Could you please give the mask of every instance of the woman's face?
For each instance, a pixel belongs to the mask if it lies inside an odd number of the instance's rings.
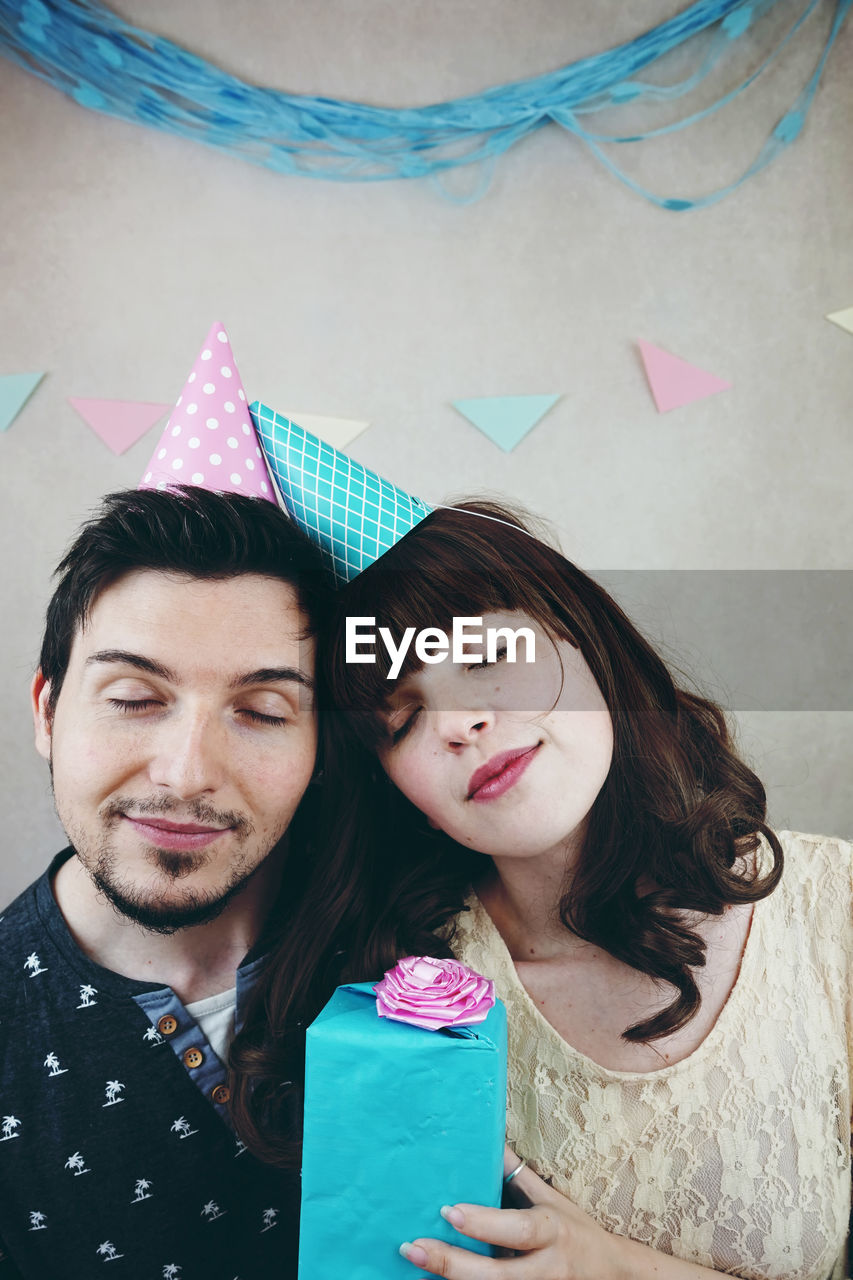
[[[387,735],[379,750],[380,761],[391,780],[432,823],[461,844],[494,857],[525,858],[563,852],[584,835],[587,816],[608,774],[614,741],[610,716],[600,691],[580,651],[566,640],[553,641],[528,615],[516,611],[484,616],[483,627],[529,627],[535,634],[535,662],[525,663],[525,643],[520,640],[514,664],[507,661],[505,642],[498,642],[496,663],[453,663],[449,658],[402,678],[394,691],[387,719]],[[468,643],[468,652],[485,653],[485,647]]]

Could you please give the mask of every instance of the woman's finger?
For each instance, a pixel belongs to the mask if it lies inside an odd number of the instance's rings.
[[[421,1238],[415,1241],[400,1246],[400,1254],[421,1271],[452,1280],[499,1280],[501,1272],[489,1269],[495,1261],[433,1239]]]
[[[419,1271],[453,1280],[535,1280],[536,1272],[529,1269],[530,1257],[506,1259],[493,1258],[429,1238],[419,1238],[415,1241],[401,1245],[400,1251]],[[547,1280],[541,1274],[538,1280]]]
[[[506,1249],[525,1252],[544,1248],[553,1243],[556,1237],[557,1227],[554,1213],[549,1207],[541,1205],[525,1209],[497,1209],[471,1204],[458,1204],[441,1209],[442,1215],[460,1234]]]
[[[532,1204],[565,1205],[567,1199],[541,1179],[526,1163],[520,1168],[521,1159],[507,1147],[504,1162],[506,1190],[508,1194],[517,1193],[519,1198]],[[518,1168],[518,1172],[514,1174],[507,1184],[506,1177]]]

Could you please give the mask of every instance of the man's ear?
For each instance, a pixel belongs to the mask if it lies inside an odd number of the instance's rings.
[[[33,679],[31,687],[31,696],[34,724],[36,749],[45,759],[49,760],[51,756],[52,734],[52,720],[49,714],[48,709],[51,688],[50,683],[39,669]]]

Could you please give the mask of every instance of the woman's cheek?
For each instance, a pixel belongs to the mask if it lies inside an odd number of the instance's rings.
[[[386,771],[391,781],[406,797],[409,801],[429,818],[431,822],[436,818],[435,807],[436,796],[428,772],[424,770],[422,762],[403,755],[402,758],[389,760],[385,765]]]

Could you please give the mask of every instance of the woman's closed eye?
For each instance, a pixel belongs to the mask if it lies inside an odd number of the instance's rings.
[[[505,643],[501,648],[497,649],[493,659],[489,661],[486,656],[480,661],[469,664],[466,668],[467,671],[475,671],[490,668],[495,666],[506,658],[507,654],[507,647]]]
[[[403,739],[413,726],[423,709],[419,706],[410,705],[401,712],[396,714],[387,726],[387,730],[391,745],[395,746]]]
[[[413,727],[421,714],[424,707],[411,703],[395,712],[388,721],[386,729],[391,747],[398,745],[406,736]],[[488,660],[484,657],[482,661],[468,663],[464,668],[467,673],[494,667],[505,659],[507,655],[507,648],[505,644],[496,651],[493,660]]]

